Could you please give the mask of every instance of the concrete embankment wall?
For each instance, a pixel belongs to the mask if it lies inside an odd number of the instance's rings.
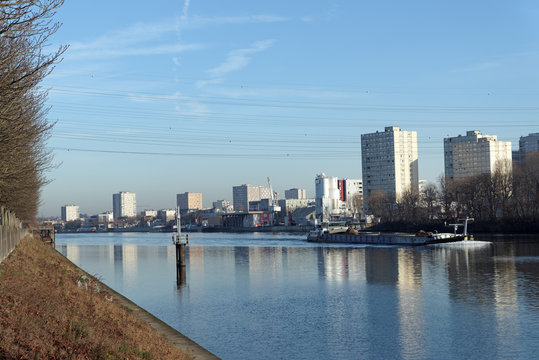
[[[147,323],[158,333],[162,335],[175,346],[188,355],[193,359],[200,360],[219,360],[220,358],[189,338],[167,324],[136,304],[126,297],[119,293],[97,279],[95,281],[98,283],[100,288],[105,290],[112,295],[112,297],[117,304],[126,308],[141,320]],[[64,256],[65,261],[81,271],[79,272],[90,277],[92,276],[65,257]]]
[[[0,262],[7,258],[14,249],[21,239],[27,234],[27,229],[22,228],[22,223],[12,214],[7,210],[1,206],[0,211]]]

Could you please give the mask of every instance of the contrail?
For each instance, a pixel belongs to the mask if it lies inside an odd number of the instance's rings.
[[[186,22],[188,18],[188,13],[190,4],[190,0],[185,0],[181,15],[178,24],[178,37],[181,41],[181,36],[182,24],[183,26]]]
[[[185,20],[186,19],[188,15],[188,11],[190,3],[190,0],[185,0],[183,9],[182,14],[181,20]]]

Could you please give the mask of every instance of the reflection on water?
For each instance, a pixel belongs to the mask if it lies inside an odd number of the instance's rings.
[[[88,272],[101,276],[105,282],[216,354],[227,359],[262,358],[326,359],[387,358],[420,359],[443,358],[532,358],[539,349],[535,339],[539,329],[539,245],[527,243],[510,244],[506,243],[473,242],[422,247],[373,247],[317,246],[291,239],[241,235],[236,240],[226,237],[220,241],[218,233],[198,236],[187,249],[187,281],[184,286],[176,287],[175,256],[174,247],[159,239],[149,239],[150,245],[135,236],[124,242],[111,236],[85,246],[80,238],[57,237],[57,249]],[[138,236],[157,236],[152,233]]]

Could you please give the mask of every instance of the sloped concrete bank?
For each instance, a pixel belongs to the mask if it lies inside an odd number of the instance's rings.
[[[197,343],[170,326],[147,311],[126,297],[117,292],[102,282],[98,281],[101,287],[112,295],[114,302],[126,308],[141,320],[148,324],[158,333],[162,335],[175,346],[196,360],[211,360],[220,359],[219,357],[204,348]],[[88,274],[75,264],[65,257],[63,258],[77,268],[82,272]]]

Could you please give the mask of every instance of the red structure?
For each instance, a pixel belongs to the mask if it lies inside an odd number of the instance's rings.
[[[345,180],[338,180],[338,187],[340,195],[340,197],[339,195],[341,201],[346,201],[346,184]]]

